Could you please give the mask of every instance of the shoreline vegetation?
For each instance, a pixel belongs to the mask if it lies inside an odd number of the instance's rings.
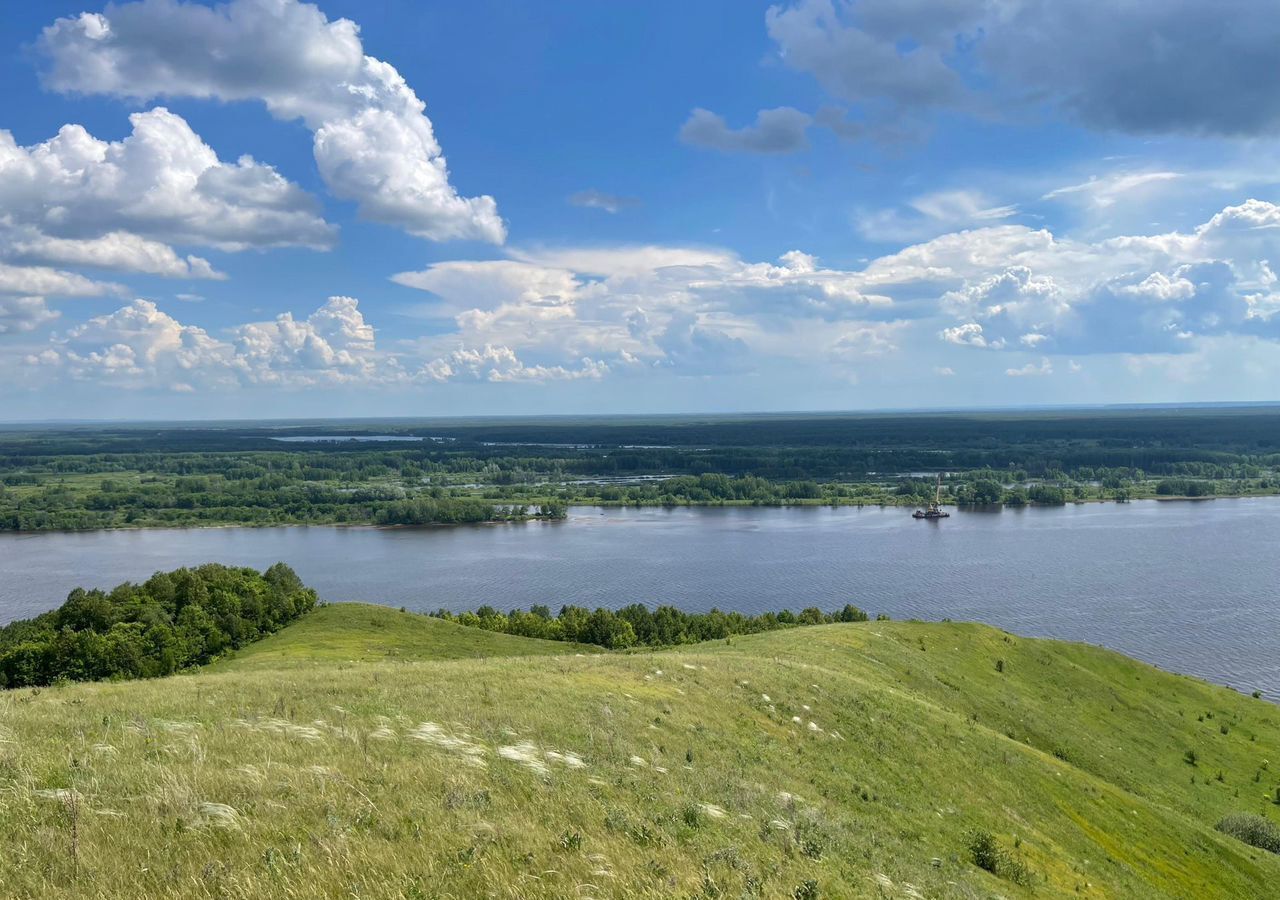
[[[518,420],[488,424],[356,425],[300,426],[97,426],[0,429],[0,531],[28,532],[188,526],[333,525],[422,526],[563,519],[569,506],[920,506],[932,500],[941,473],[943,505],[968,508],[1280,495],[1280,408],[1258,410],[1185,410],[1123,415],[1090,412],[1071,414],[856,416],[578,421]]]
[[[202,667],[250,646],[299,621],[323,604],[287,564],[278,563],[263,571],[213,564],[156,573],[142,583],[125,582],[109,590],[74,588],[60,607],[29,619],[14,621],[0,628],[0,688],[43,687],[60,681],[95,681],[161,677]],[[565,649],[596,647],[608,650],[671,647],[795,627],[870,620],[865,612],[849,603],[836,613],[808,607],[797,614],[787,610],[751,615],[714,609],[706,613],[689,613],[670,606],[649,607],[633,604],[618,610],[565,605],[554,616],[547,606],[501,612],[488,605],[459,615],[443,609],[424,615],[467,628],[571,646]]]
[[[315,591],[305,586],[290,567],[280,562],[260,573],[251,568],[211,564],[156,573],[140,584],[125,582],[110,590],[75,588],[60,607],[29,619],[14,621],[0,628],[0,688],[40,687],[63,681],[90,681],[161,677],[204,665],[280,630],[311,612],[319,602]]]

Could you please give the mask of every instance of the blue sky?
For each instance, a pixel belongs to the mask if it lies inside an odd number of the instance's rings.
[[[832,0],[621,4],[585,2],[358,3],[243,0],[220,5],[148,0],[114,5],[53,2],[0,6],[0,380],[0,418],[396,415],[818,409],[1279,399],[1280,227],[1277,156],[1280,10],[1248,1]]]

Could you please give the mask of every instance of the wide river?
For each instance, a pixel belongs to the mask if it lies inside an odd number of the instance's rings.
[[[957,513],[942,522],[914,521],[902,508],[761,508],[573,509],[565,522],[431,529],[311,527],[187,529],[0,535],[0,620],[26,617],[58,605],[73,586],[109,586],[160,570],[212,561],[261,567],[283,559],[327,600],[363,600],[419,610],[526,607],[534,603],[620,606],[631,602],[670,603],[688,610],[724,609],[752,612],[813,605],[832,610],[847,602],[897,618],[978,620],[1026,635],[1066,638],[1102,644],[1161,666],[1244,689],[1280,694],[1280,498],[1140,503]]]

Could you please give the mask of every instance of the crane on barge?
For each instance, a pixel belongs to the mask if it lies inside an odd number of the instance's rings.
[[[924,509],[917,509],[912,513],[912,517],[916,519],[937,519],[946,518],[951,515],[940,507],[941,494],[941,471],[937,476],[937,483],[935,496],[935,500]]]

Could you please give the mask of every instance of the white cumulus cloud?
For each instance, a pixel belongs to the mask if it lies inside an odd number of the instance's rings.
[[[262,101],[276,119],[302,120],[313,133],[315,158],[322,177],[335,196],[356,202],[362,216],[432,240],[463,238],[502,243],[506,231],[492,196],[462,197],[451,184],[446,161],[422,101],[392,65],[365,54],[356,23],[346,19],[329,20],[316,6],[291,0],[237,0],[211,7],[177,0],[142,0],[107,7],[106,11],[59,19],[43,31],[38,46],[48,62],[44,83],[58,91],[111,95],[141,100],[159,97],[192,97],[234,101]]]
[[[100,141],[78,125],[65,125],[53,139],[28,147],[18,146],[10,132],[0,130],[0,208],[4,210],[7,254],[54,261],[183,277],[217,277],[209,263],[200,257],[180,258],[166,243],[196,244],[229,250],[286,246],[329,247],[335,230],[320,218],[315,200],[271,168],[244,156],[234,163],[221,162],[184,119],[163,108],[131,114],[132,133],[120,141]]]

